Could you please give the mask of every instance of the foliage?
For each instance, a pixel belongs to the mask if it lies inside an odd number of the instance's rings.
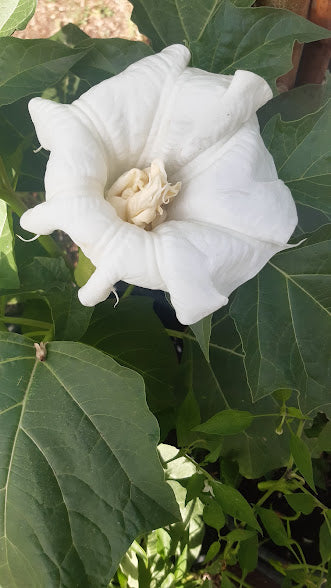
[[[258,566],[259,556],[267,557],[285,586],[322,586],[331,556],[331,514],[324,502],[323,452],[330,451],[330,249],[329,86],[297,88],[274,99],[259,112],[264,141],[273,156],[280,178],[289,186],[298,206],[299,224],[291,247],[275,256],[257,276],[239,288],[226,307],[188,328],[179,325],[163,295],[120,285],[121,301],[115,309],[111,298],[91,310],[80,305],[76,290],[94,270],[91,263],[73,249],[64,235],[44,236],[31,243],[22,243],[14,234],[22,233],[17,220],[27,207],[41,201],[47,153],[33,153],[39,144],[27,111],[28,98],[39,95],[68,104],[93,85],[124,70],[128,65],[173,43],[185,43],[192,52],[192,66],[218,73],[231,74],[240,67],[263,75],[275,89],[276,78],[290,69],[293,41],[307,42],[328,37],[327,31],[285,10],[253,7],[249,0],[134,0],[133,18],[152,45],[120,39],[91,39],[74,25],[67,25],[51,39],[20,40],[9,36],[15,29],[24,27],[34,12],[35,0],[0,1],[0,443],[0,584],[4,587],[149,587],[211,586],[251,586],[249,574]],[[296,520],[317,528],[320,555],[312,561],[296,537]]]

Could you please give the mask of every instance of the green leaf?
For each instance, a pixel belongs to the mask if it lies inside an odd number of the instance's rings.
[[[248,478],[257,478],[273,469],[281,467],[287,463],[289,458],[289,434],[286,429],[281,437],[274,432],[280,420],[278,404],[272,396],[265,398],[252,404],[251,394],[246,378],[241,342],[233,321],[228,313],[228,308],[223,308],[214,314],[210,347],[210,364],[207,363],[197,343],[185,340],[184,352],[181,364],[181,370],[187,371],[186,382],[186,388],[192,389],[200,410],[202,420],[207,420],[216,413],[228,409],[247,411],[257,415],[265,413],[275,413],[276,417],[257,418],[253,420],[248,434],[244,431],[235,435],[223,437],[220,451],[222,457],[238,463],[241,474]],[[209,437],[213,444],[209,449],[213,450],[216,437]]]
[[[238,490],[230,486],[216,482],[215,481],[212,485],[214,491],[215,499],[219,504],[225,513],[248,524],[250,526],[259,531],[262,531],[256,519],[252,509],[246,500]]]
[[[288,537],[284,526],[281,520],[278,516],[273,510],[260,507],[258,511],[259,516],[270,538],[276,545],[281,546],[290,546],[290,541]]]
[[[296,87],[288,91],[283,92],[265,104],[258,112],[259,123],[263,134],[263,129],[270,119],[276,115],[280,115],[283,121],[297,121],[319,110],[327,101],[331,96],[331,76],[327,73],[327,83],[321,84],[307,84]]]
[[[139,30],[147,36],[152,41],[152,45],[155,51],[159,51],[168,45],[175,43],[184,43],[184,41],[191,41],[199,38],[222,0],[131,0],[134,7],[132,15],[132,19],[138,26]]]
[[[0,410],[2,438],[1,449],[1,507],[2,531],[1,548],[2,560],[1,583],[7,586],[55,587],[60,585],[101,586],[107,584],[127,549],[138,534],[170,523],[178,518],[178,510],[172,492],[165,482],[156,451],[159,431],[156,421],[147,409],[142,378],[135,373],[122,367],[101,352],[81,344],[69,342],[56,342],[48,344],[46,362],[38,361],[31,341],[18,335],[0,333],[0,342],[1,390]]]
[[[322,430],[318,437],[317,445],[321,453],[323,451],[330,452],[331,452],[331,421],[328,421]]]
[[[185,500],[185,505],[186,505],[192,500],[196,498],[200,495],[203,490],[204,486],[204,483],[206,478],[202,475],[198,473],[195,473],[189,480],[187,487],[187,492]]]
[[[331,113],[330,109],[331,99],[317,111],[299,120],[289,122],[285,122],[277,115],[270,120],[266,125],[263,132],[263,139],[275,162],[279,176],[290,189],[297,204],[308,208],[310,214],[316,212],[325,214],[326,220],[331,218],[331,203],[330,198],[331,184],[330,161],[330,148],[329,139],[331,131]],[[299,208],[299,226],[301,220],[300,216],[301,208]]]
[[[177,358],[173,344],[153,310],[153,299],[146,297],[131,296],[123,300],[114,309],[114,302],[110,300],[96,307],[89,328],[84,337],[83,341],[104,351],[120,363],[137,371],[144,377],[149,405],[153,411],[159,411],[177,404],[178,400],[175,394],[175,379],[178,367]]]
[[[81,249],[79,249],[79,255],[78,262],[75,268],[74,273],[75,280],[78,286],[81,287],[86,284],[86,283],[91,276],[94,271],[95,271],[95,267],[92,263],[89,258],[86,257]]]
[[[257,566],[258,558],[258,537],[256,533],[253,536],[241,542],[239,547],[238,556],[239,564],[245,577],[249,572],[254,571]]]
[[[296,465],[300,472],[303,476],[311,488],[316,492],[316,490],[313,475],[312,462],[310,453],[309,449],[302,439],[295,435],[291,433],[290,447],[291,453],[294,459]]]
[[[178,445],[181,447],[185,447],[194,441],[199,436],[194,431],[196,430],[195,425],[200,422],[200,413],[199,406],[192,389],[189,389],[188,393],[181,405],[178,407],[177,412],[176,429]]]
[[[226,536],[226,541],[229,543],[234,543],[243,541],[253,537],[256,537],[256,533],[255,531],[245,530],[247,529],[236,528],[228,533]]]
[[[0,106],[14,102],[20,98],[34,94],[39,94],[45,89],[59,81],[77,61],[86,55],[89,47],[77,50],[46,39],[24,40],[11,37],[12,38],[0,38]]]
[[[215,529],[219,530],[223,528],[225,524],[225,517],[223,511],[221,507],[216,500],[212,499],[208,503],[204,508],[203,515],[203,519],[206,524]]]
[[[12,232],[12,225],[11,216],[8,212],[6,203],[0,199],[0,287],[5,290],[19,287],[19,282],[16,264],[14,254],[14,240]]]
[[[301,246],[283,252],[274,257],[258,276],[240,287],[230,310],[241,337],[245,353],[245,366],[248,380],[254,401],[268,395],[278,389],[293,389],[299,393],[299,408],[305,414],[310,411],[323,410],[330,413],[330,359],[331,337],[330,319],[331,297],[331,258],[330,254],[331,232],[331,224],[313,233]]]
[[[209,562],[217,556],[220,550],[220,545],[219,541],[214,541],[209,547],[203,563],[205,564]]]
[[[36,0],[0,0],[0,37],[11,35],[16,29],[24,29],[27,24],[34,14],[36,6]]]
[[[77,50],[83,50],[87,47],[89,50],[83,58],[72,67],[72,72],[89,85],[92,86],[121,72],[133,63],[141,59],[154,53],[150,46],[145,43],[123,39],[89,39],[75,46]]]
[[[307,42],[329,37],[329,32],[292,12],[285,10],[262,7],[258,8],[245,8],[237,7],[229,0],[223,0],[216,11],[213,18],[209,19],[200,38],[190,44],[193,66],[217,73],[232,74],[239,69],[252,71],[265,78],[274,89],[278,77],[292,68],[292,52],[294,41]]]
[[[210,418],[209,420],[193,428],[197,431],[212,435],[218,435],[223,436],[230,435],[234,435],[243,431],[251,425],[253,419],[253,415],[247,411],[241,411],[229,409],[217,413]]]
[[[314,509],[317,506],[315,498],[311,495],[300,492],[292,494],[286,494],[285,497],[288,503],[295,512],[300,512],[306,515],[310,514]]]
[[[48,158],[45,150],[37,154],[32,151],[40,146],[31,119],[28,112],[28,104],[29,98],[23,98],[11,104],[0,107],[0,153],[7,164],[8,168],[15,170],[18,180],[16,188],[18,192],[23,191],[29,191],[36,192],[44,190],[44,177],[46,165]]]
[[[56,258],[36,257],[32,263],[26,266],[20,271],[20,275],[22,287],[18,294],[29,298],[29,296],[42,298],[46,301],[50,308],[55,331],[55,338],[69,340],[76,340],[80,339],[87,329],[93,310],[82,305],[79,300],[77,294],[77,289],[73,284],[71,275],[69,270],[66,266],[63,259]]]
[[[190,326],[190,327],[194,334],[196,338],[207,361],[209,361],[209,347],[211,332],[211,327],[212,315],[209,315],[196,323]]]
[[[331,540],[330,527],[325,520],[320,529],[319,540],[319,545],[321,557],[323,563],[330,561],[331,557]]]

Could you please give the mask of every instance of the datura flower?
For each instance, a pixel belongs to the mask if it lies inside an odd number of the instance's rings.
[[[226,304],[232,291],[258,273],[273,255],[285,248],[297,222],[296,209],[289,190],[278,178],[274,163],[261,138],[255,112],[273,96],[268,84],[256,74],[239,70],[232,76],[215,74],[189,67],[190,51],[182,45],[174,45],[132,64],[120,74],[93,87],[70,105],[64,105],[40,98],[33,98],[28,105],[41,146],[50,152],[45,178],[46,201],[23,214],[21,224],[24,229],[39,234],[49,234],[57,228],[66,232],[97,268],[78,294],[82,304],[90,306],[106,299],[118,280],[151,289],[161,289],[169,293],[178,318],[184,324],[192,324]]]

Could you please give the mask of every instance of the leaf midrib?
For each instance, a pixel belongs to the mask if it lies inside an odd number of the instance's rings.
[[[30,377],[27,386],[22,403],[22,407],[19,421],[17,427],[14,439],[9,463],[7,476],[5,485],[4,508],[4,533],[5,543],[6,559],[8,568],[12,574],[11,569],[9,563],[8,555],[7,536],[7,515],[8,493],[8,489],[14,456],[19,433],[22,428],[21,426],[29,393],[37,367],[39,360],[35,359],[34,365],[31,371]]]

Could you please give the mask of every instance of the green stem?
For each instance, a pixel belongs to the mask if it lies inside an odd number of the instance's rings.
[[[177,338],[186,339],[184,338],[194,341],[196,341],[196,338],[193,336],[183,331],[179,331],[171,329],[165,329],[165,330],[169,336],[172,336]]]
[[[203,475],[212,482],[214,483],[216,480],[203,468],[192,458],[187,454],[184,455],[185,459],[189,460]]]
[[[130,296],[132,292],[135,287],[135,286],[131,284],[130,283],[124,292],[121,297],[121,301],[122,300]]]
[[[273,493],[273,492],[277,490],[277,486],[276,485],[273,487],[268,489],[265,493],[258,501],[254,506],[254,510],[255,510],[263,504]]]
[[[48,330],[52,327],[52,324],[47,322],[27,318],[23,317],[1,316],[0,317],[0,321],[5,323],[8,324],[13,324],[30,326],[37,327]]]
[[[244,588],[253,588],[253,586],[244,581],[240,578],[239,578],[234,574],[233,574],[227,570],[225,575],[236,582],[241,586]]]

